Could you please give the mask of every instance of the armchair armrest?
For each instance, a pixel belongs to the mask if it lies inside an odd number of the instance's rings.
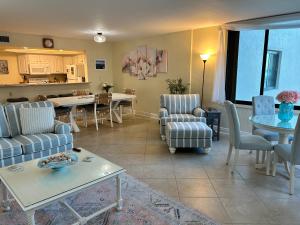
[[[197,117],[204,117],[205,115],[205,111],[199,107],[195,108],[193,111],[193,115]]]
[[[55,134],[70,134],[71,132],[71,126],[69,124],[56,120],[55,119],[54,130],[55,130]]]
[[[168,117],[169,113],[168,115],[168,110],[165,108],[160,108],[159,114],[159,118],[166,117]]]

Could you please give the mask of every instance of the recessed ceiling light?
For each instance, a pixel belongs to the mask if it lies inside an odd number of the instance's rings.
[[[102,43],[106,41],[106,37],[101,33],[96,33],[98,34],[94,36],[94,41],[98,43]]]

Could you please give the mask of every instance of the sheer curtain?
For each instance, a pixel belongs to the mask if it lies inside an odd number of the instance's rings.
[[[227,31],[224,27],[220,27],[219,30],[219,36],[217,52],[216,63],[214,86],[213,92],[212,101],[216,103],[223,104],[225,100],[225,87],[226,67],[226,63],[227,53],[226,48],[227,44],[226,43]]]

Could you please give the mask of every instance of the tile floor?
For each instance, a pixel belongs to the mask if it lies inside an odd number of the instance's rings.
[[[296,182],[295,195],[291,197],[288,193],[288,181],[285,177],[283,169],[279,170],[280,174],[275,177],[265,176],[264,171],[254,170],[255,154],[249,154],[247,150],[241,154],[236,173],[232,175],[225,163],[228,146],[228,135],[221,135],[220,141],[213,143],[212,151],[205,155],[196,150],[181,149],[177,151],[175,155],[171,155],[166,144],[160,140],[158,121],[137,117],[127,117],[122,124],[115,124],[114,128],[110,128],[108,122],[101,126],[97,133],[94,125],[90,124],[88,128],[81,128],[81,132],[75,134],[75,146],[85,148],[127,169],[128,173],[148,184],[155,189],[159,190],[191,207],[195,208],[211,217],[222,224],[249,225],[257,224],[262,225],[293,225],[300,224],[300,178]]]

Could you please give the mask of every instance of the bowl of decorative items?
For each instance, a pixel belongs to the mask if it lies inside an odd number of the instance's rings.
[[[67,166],[73,165],[74,164],[78,162],[78,157],[76,154],[72,153],[68,153],[62,152],[64,153],[59,153],[40,160],[38,162],[37,166],[40,168],[50,168],[54,170],[59,170]]]

